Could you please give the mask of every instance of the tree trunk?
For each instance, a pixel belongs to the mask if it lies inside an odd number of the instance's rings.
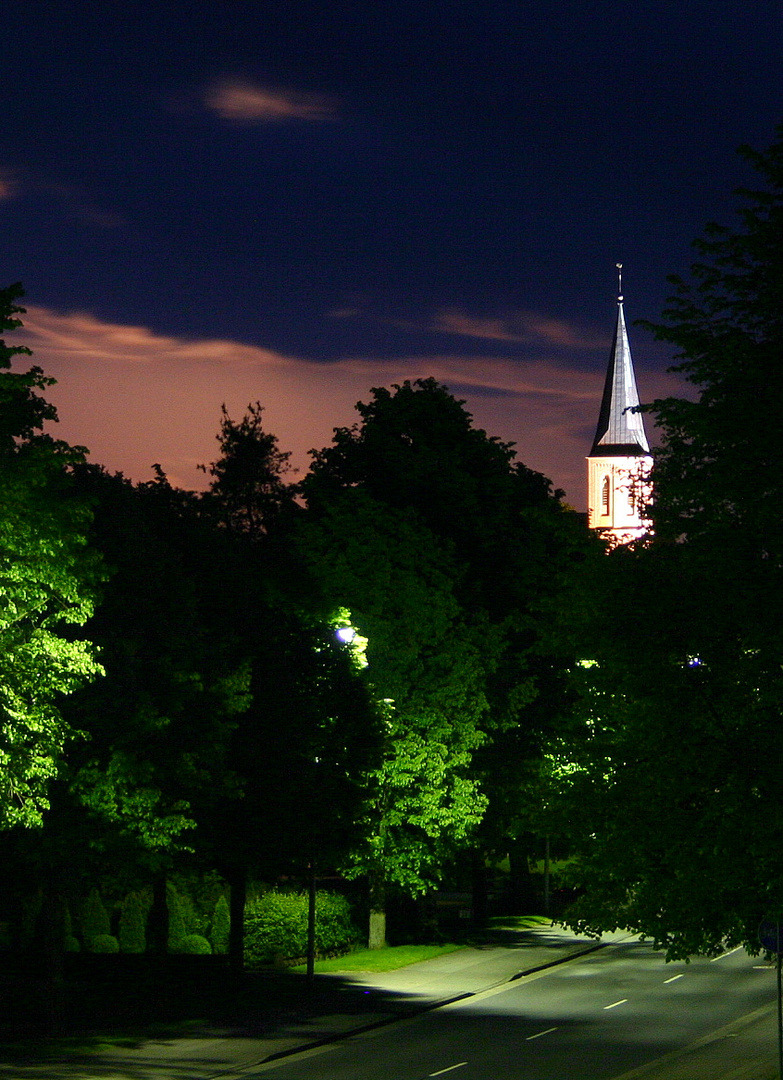
[[[63,1023],[65,921],[65,899],[53,875],[49,875],[45,885],[39,922],[42,957],[43,1001],[43,1029],[48,1036],[62,1035]]]
[[[229,880],[230,888],[230,920],[229,943],[229,967],[234,974],[241,976],[244,970],[244,917],[247,894],[247,876],[245,866],[232,869]]]
[[[474,849],[471,854],[472,906],[472,915],[474,926],[486,926],[489,912],[488,879],[485,855],[482,850]]]
[[[153,873],[152,888],[152,904],[148,915],[147,928],[147,947],[150,954],[150,969],[152,984],[149,1002],[152,1016],[156,1019],[164,1019],[168,1013],[169,993],[168,947],[169,927],[169,914],[167,900],[167,874],[165,870],[160,870]]]
[[[368,945],[368,949],[379,949],[386,946],[386,882],[382,872],[373,870],[369,876],[369,893],[370,907]]]
[[[550,839],[548,834],[545,839],[544,879],[543,902],[544,913],[547,917],[551,917],[551,862]]]
[[[439,931],[436,897],[435,892],[429,891],[419,897],[417,905],[419,926],[419,938],[422,944],[430,944],[438,941]]]
[[[511,905],[511,914],[522,915],[533,913],[537,906],[535,889],[529,867],[528,854],[528,846],[524,838],[517,840],[509,852]]]

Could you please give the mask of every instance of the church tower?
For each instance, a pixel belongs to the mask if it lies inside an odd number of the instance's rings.
[[[640,496],[644,493],[651,463],[651,456],[641,413],[632,411],[639,404],[639,400],[624,316],[621,272],[623,264],[618,264],[618,310],[616,328],[610,356],[594,443],[588,458],[588,515],[589,525],[607,536],[612,544],[626,543],[645,534],[647,525],[640,512]]]

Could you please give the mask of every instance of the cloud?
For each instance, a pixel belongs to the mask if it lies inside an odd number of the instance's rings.
[[[204,102],[208,108],[227,121],[247,123],[278,123],[290,120],[302,120],[312,122],[323,122],[335,119],[338,113],[336,100],[328,97],[299,91],[265,87],[244,81],[224,80],[213,84],[205,91]]]
[[[539,340],[550,344],[564,347],[581,349],[608,348],[612,341],[605,335],[583,330],[567,322],[528,313],[519,317],[528,334]]]
[[[609,350],[612,337],[571,323],[531,312],[518,312],[499,316],[485,317],[469,314],[456,308],[442,309],[431,318],[422,321],[374,315],[362,304],[334,309],[326,313],[328,317],[338,319],[360,318],[417,333],[430,332],[480,340],[529,345],[540,345],[577,350]]]
[[[520,342],[524,339],[512,328],[507,320],[495,318],[482,318],[468,315],[455,309],[448,309],[439,313],[435,318],[433,324],[433,329],[446,333],[488,340],[494,340],[514,342]]]
[[[444,309],[435,318],[431,328],[441,332],[487,340],[523,343],[540,342],[561,347],[578,349],[608,348],[611,340],[605,336],[588,331],[566,322],[527,312],[516,313],[502,318],[487,318],[472,316],[455,309]]]
[[[282,450],[291,451],[293,464],[303,473],[309,465],[308,450],[329,445],[334,427],[349,426],[358,419],[354,403],[369,400],[371,388],[432,376],[465,401],[478,426],[506,441],[515,442],[521,462],[550,476],[577,507],[585,506],[584,457],[588,451],[602,393],[603,373],[581,369],[539,344],[525,348],[526,358],[459,355],[448,352],[377,359],[357,356],[326,364],[226,339],[190,339],[160,334],[147,327],[106,322],[89,313],[64,314],[30,304],[18,341],[34,349],[34,361],[58,382],[47,395],[60,412],[59,437],[90,448],[92,460],[137,480],[151,479],[151,463],[159,461],[173,483],[193,490],[204,486],[205,477],[195,466],[214,460],[221,404],[225,402],[231,416],[240,418],[251,401],[263,404],[265,428],[277,436]],[[640,380],[644,399],[678,392],[674,378],[661,373]]]
[[[247,346],[237,342],[219,339],[192,340],[161,335],[143,326],[107,323],[88,313],[60,314],[42,307],[29,305],[24,321],[26,334],[34,351],[44,350],[60,357],[80,358],[138,365],[185,362],[270,365],[290,363],[290,357],[255,346]]]

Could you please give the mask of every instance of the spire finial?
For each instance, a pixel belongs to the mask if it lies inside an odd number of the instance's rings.
[[[616,267],[618,271],[618,303],[623,303],[622,286],[622,271],[623,263],[616,263]]]

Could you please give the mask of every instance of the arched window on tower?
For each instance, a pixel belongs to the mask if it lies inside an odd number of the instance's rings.
[[[609,516],[610,510],[610,479],[607,474],[603,479],[601,491],[601,498],[602,516]]]

